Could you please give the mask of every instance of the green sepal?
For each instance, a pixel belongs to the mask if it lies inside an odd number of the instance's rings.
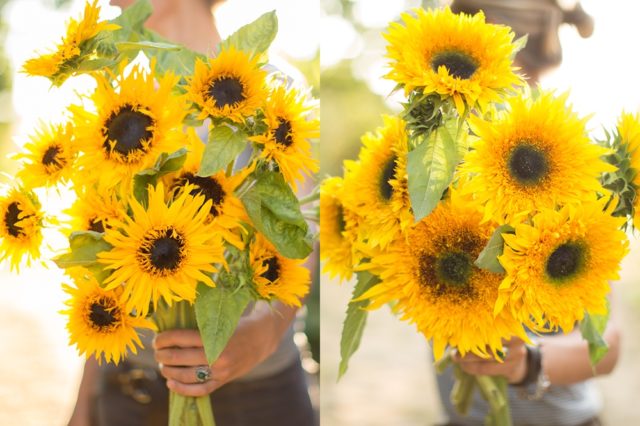
[[[359,347],[368,316],[368,312],[365,308],[370,304],[369,300],[364,300],[360,301],[351,301],[348,306],[342,330],[340,345],[341,360],[339,365],[338,380],[345,374],[348,368],[350,358],[356,352]],[[353,292],[352,299],[358,298],[380,281],[378,278],[369,272],[364,271],[357,273],[357,282]]]
[[[505,271],[497,258],[502,255],[504,248],[504,240],[502,236],[503,233],[512,233],[516,230],[511,226],[506,224],[504,225],[498,226],[490,238],[487,244],[481,252],[474,263],[477,267],[496,273],[504,273]]]
[[[466,130],[458,130],[457,120],[449,119],[440,127],[436,129],[430,134],[419,138],[416,148],[408,153],[407,167],[409,195],[414,216],[416,222],[427,216],[436,206],[453,179],[455,169],[462,158],[464,152],[461,148],[466,140]]]
[[[97,262],[97,254],[103,252],[111,250],[112,246],[104,240],[102,233],[91,231],[74,231],[69,237],[69,242],[70,252],[58,256],[53,259],[58,267],[64,269],[75,267],[83,267],[91,271],[98,282],[102,283],[105,278],[110,274],[102,265]]]
[[[608,343],[604,340],[603,335],[606,328],[609,317],[609,306],[607,306],[607,314],[603,315],[593,315],[586,312],[584,317],[580,322],[580,329],[583,339],[588,342],[589,354],[591,366],[595,369],[595,367],[604,357],[607,353],[609,349]]]
[[[518,38],[513,42],[514,48],[511,55],[511,59],[513,60],[518,52],[525,48],[528,41],[528,35],[526,34]]]
[[[221,42],[220,49],[227,49],[230,47],[243,51],[251,55],[259,55],[267,51],[278,32],[278,22],[275,10],[264,14],[254,21],[242,27]]]
[[[251,299],[251,294],[247,287],[232,290],[220,285],[213,288],[199,282],[195,306],[196,317],[199,330],[203,341],[207,361],[210,365],[217,359],[226,346],[236,328],[241,317]]]
[[[255,183],[242,195],[241,200],[255,228],[265,236],[284,257],[301,259],[306,257],[312,252],[312,239],[308,232],[308,226],[300,210],[298,199],[280,173],[272,171],[253,173],[248,179],[255,178]]]
[[[198,176],[206,177],[226,168],[228,164],[241,154],[247,145],[247,135],[241,130],[235,130],[226,125],[222,124],[212,128],[209,133],[208,142],[205,147],[204,152],[198,173]]]
[[[148,197],[148,186],[157,184],[159,178],[169,173],[177,171],[181,169],[186,159],[187,152],[187,148],[182,148],[173,153],[162,153],[158,158],[155,164],[152,168],[146,169],[137,173],[134,177],[133,193],[135,198],[141,203],[146,204]]]

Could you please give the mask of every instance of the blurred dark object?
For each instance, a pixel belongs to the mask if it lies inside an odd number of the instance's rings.
[[[582,9],[580,2],[576,2],[573,8],[565,9],[555,0],[454,0],[451,5],[452,12],[474,14],[482,9],[488,22],[509,25],[518,37],[528,34],[527,46],[516,55],[516,62],[532,81],[537,81],[542,73],[559,65],[562,61],[562,51],[558,33],[558,29],[561,24],[566,23],[576,27],[581,37],[586,38],[592,35],[594,28],[594,19]]]

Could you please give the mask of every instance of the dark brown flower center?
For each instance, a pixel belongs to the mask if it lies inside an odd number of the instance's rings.
[[[182,177],[180,184],[182,186],[189,184],[195,185],[195,188],[189,193],[192,195],[203,195],[205,198],[205,202],[211,199],[212,203],[210,212],[214,217],[219,215],[222,209],[220,208],[225,199],[226,193],[220,183],[214,177],[202,177],[194,175],[190,173],[185,173]]]
[[[280,270],[280,265],[277,257],[273,256],[262,263],[267,266],[267,270],[261,274],[261,276],[271,282],[275,282],[279,278]]]
[[[284,120],[280,118],[278,127],[273,131],[273,136],[277,143],[286,147],[290,147],[293,142],[292,129],[291,124],[288,120]]]
[[[581,271],[585,263],[585,251],[582,244],[573,242],[567,242],[557,247],[551,254],[547,260],[546,267],[546,274],[554,280],[561,281],[572,277]]]
[[[118,308],[114,306],[114,302],[103,298],[91,304],[89,318],[91,322],[96,328],[101,329],[108,328],[118,321],[119,312]]]
[[[380,194],[386,201],[390,200],[393,194],[393,187],[390,182],[391,180],[396,179],[396,170],[397,156],[391,157],[384,166],[381,173],[379,182]]]
[[[172,272],[179,268],[185,255],[184,250],[185,242],[183,237],[177,232],[171,228],[167,228],[158,232],[148,244],[143,245],[140,249],[140,253],[144,259],[148,260],[152,267],[161,272]]]
[[[223,77],[213,81],[210,85],[208,93],[210,97],[214,100],[215,106],[218,108],[222,108],[226,106],[234,106],[245,99],[243,84],[238,79],[231,77]]]
[[[56,169],[60,169],[64,166],[66,162],[63,156],[61,156],[62,152],[62,148],[58,145],[55,145],[48,147],[43,156],[41,161],[44,166],[52,166],[56,168]]]
[[[23,219],[19,218],[21,211],[17,202],[12,202],[8,207],[5,213],[4,220],[7,232],[12,236],[16,238],[25,235],[24,231],[23,231],[21,226],[15,224],[19,222]]]
[[[471,275],[473,264],[468,254],[463,252],[456,252],[452,253],[449,253],[439,258],[436,265],[437,273],[441,281],[451,285],[465,285]]]
[[[549,163],[545,153],[529,143],[521,143],[511,151],[508,161],[508,166],[511,176],[515,178],[521,185],[536,185],[543,181],[548,174],[549,170]]]
[[[126,105],[116,112],[112,114],[105,124],[106,130],[105,141],[102,146],[108,151],[112,150],[126,156],[136,151],[141,151],[145,150],[145,146],[144,142],[150,140],[153,135],[149,128],[153,125],[153,121],[150,117],[139,111],[135,111],[131,105]],[[115,142],[112,149],[112,142]]]
[[[443,52],[435,55],[431,63],[432,69],[437,72],[438,69],[441,65],[445,67],[451,76],[462,79],[470,79],[478,68],[476,61],[468,55],[457,51],[451,51],[449,52]]]
[[[97,218],[93,218],[89,220],[89,230],[96,232],[103,233],[105,232],[103,221]]]

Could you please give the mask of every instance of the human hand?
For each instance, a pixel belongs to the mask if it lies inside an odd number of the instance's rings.
[[[520,383],[524,378],[527,372],[527,350],[524,341],[518,338],[514,338],[504,344],[507,354],[503,362],[499,362],[492,358],[488,359],[484,359],[473,354],[467,354],[463,357],[456,353],[453,358],[453,362],[457,363],[463,371],[469,374],[474,375],[504,376],[510,384]]]
[[[167,380],[167,385],[169,389],[185,396],[203,396],[209,394],[230,381],[247,373],[276,350],[283,334],[280,327],[274,325],[283,318],[271,312],[263,315],[250,315],[241,319],[237,328],[220,356],[211,366],[211,377],[205,383],[199,383],[196,374],[196,367],[208,366],[201,337],[197,330],[172,330],[159,333],[154,340],[155,358],[157,362],[161,364],[160,372]]]

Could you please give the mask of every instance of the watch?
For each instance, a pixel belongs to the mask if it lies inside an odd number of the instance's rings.
[[[542,363],[542,352],[540,346],[536,344],[537,345],[526,345],[527,354],[526,357],[526,374],[522,381],[514,385],[517,389],[518,397],[522,399],[531,400],[540,400],[542,397],[550,387],[550,382],[544,371]],[[535,384],[535,389],[532,394],[529,391],[529,386]]]

